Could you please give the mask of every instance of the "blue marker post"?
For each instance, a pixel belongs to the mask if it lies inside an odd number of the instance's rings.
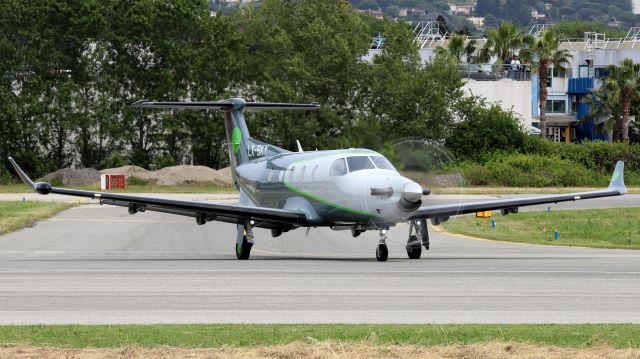
[[[491,226],[492,228],[496,228],[496,223],[495,219],[492,218],[491,222]]]
[[[556,242],[559,238],[559,234],[558,230],[555,230],[554,233],[554,239]]]

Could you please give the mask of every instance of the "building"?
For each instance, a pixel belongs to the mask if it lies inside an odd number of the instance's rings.
[[[627,57],[640,64],[640,27],[631,28],[623,39],[608,39],[602,34],[588,31],[580,41],[565,41],[561,43],[561,48],[567,49],[572,57],[565,69],[549,69],[547,88],[548,94],[545,109],[547,121],[547,131],[546,136],[556,141],[605,140],[609,137],[603,129],[604,118],[592,119],[588,118],[591,108],[583,101],[588,94],[602,85],[602,78],[606,73],[606,67],[613,64],[617,65]],[[480,65],[461,65],[465,82],[464,89],[467,93],[485,97],[488,101],[498,103],[506,110],[513,111],[526,127],[535,127],[539,124],[538,85],[538,75],[528,69],[514,74],[501,65],[492,64]],[[420,56],[426,63],[437,47],[446,45],[447,37],[437,33],[434,24],[421,23],[415,28],[416,40],[420,46]],[[531,35],[539,36],[549,25],[537,25],[531,28]],[[483,46],[485,39],[475,39],[479,48]],[[367,58],[372,58],[376,50],[372,50]]]
[[[461,5],[449,4],[449,9],[448,13],[454,15],[463,15],[470,16],[473,12],[475,5]]]

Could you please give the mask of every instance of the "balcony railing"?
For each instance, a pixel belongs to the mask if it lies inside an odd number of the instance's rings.
[[[458,67],[462,74],[463,78],[468,80],[485,81],[497,81],[505,79],[510,79],[516,81],[531,81],[531,72],[527,64],[516,66],[508,64],[460,64]]]

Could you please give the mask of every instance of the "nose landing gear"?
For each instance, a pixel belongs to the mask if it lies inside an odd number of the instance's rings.
[[[376,254],[376,258],[377,260],[382,262],[387,260],[388,256],[388,249],[386,243],[386,230],[382,228],[379,232],[380,237],[378,247],[377,245]]]

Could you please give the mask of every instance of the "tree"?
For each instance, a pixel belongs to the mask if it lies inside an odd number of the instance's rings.
[[[239,88],[244,94],[259,100],[290,102],[318,102],[324,104],[320,110],[311,112],[257,112],[246,116],[257,136],[269,142],[282,144],[287,148],[296,148],[296,138],[306,147],[319,149],[343,145],[346,140],[345,134],[350,131],[362,108],[360,102],[365,93],[364,82],[367,78],[369,65],[360,59],[367,54],[371,41],[369,30],[358,14],[348,4],[341,0],[318,1],[314,0],[301,0],[293,2],[286,0],[264,0],[258,8],[248,8],[238,14],[238,22],[245,36],[245,47],[247,52],[243,58],[242,84]]]
[[[637,104],[640,100],[640,64],[636,64],[630,59],[626,58],[622,62],[620,66],[610,65],[606,68],[608,74],[604,77],[602,87],[586,97],[585,102],[589,104],[591,109],[589,118],[593,118],[599,116],[604,116],[609,119],[606,123],[613,131],[613,141],[627,141],[629,138],[629,127],[631,122],[630,115],[639,113]]]
[[[436,20],[438,23],[440,34],[444,35],[450,33],[447,23],[446,18],[442,15],[440,13],[436,19]]]
[[[538,89],[539,115],[541,136],[546,137],[546,109],[548,72],[550,67],[561,69],[567,64],[572,56],[567,49],[560,49],[560,41],[553,31],[544,31],[538,39],[528,38],[524,41],[528,44],[520,53],[522,58],[530,62],[532,71],[538,73]]]
[[[442,55],[452,57],[456,63],[460,63],[463,56],[466,58],[466,62],[469,63],[474,62],[474,57],[473,56],[476,50],[476,40],[474,39],[467,40],[466,36],[456,34],[450,37],[445,47],[438,46],[435,50]]]
[[[523,47],[525,38],[525,34],[514,24],[509,22],[503,21],[500,26],[501,27],[487,29],[486,34],[487,40],[480,53],[478,61],[481,62],[489,62],[492,56],[497,56],[497,63],[501,63],[512,57],[515,51]]]

